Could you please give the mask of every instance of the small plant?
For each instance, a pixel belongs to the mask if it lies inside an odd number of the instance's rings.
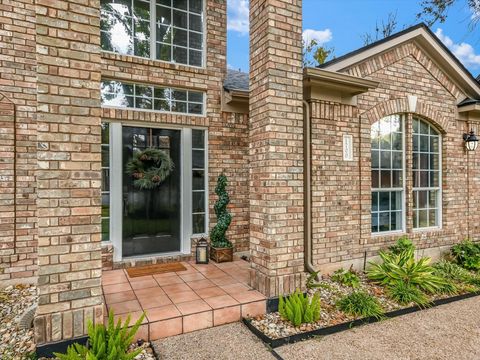
[[[302,294],[298,288],[295,292],[286,298],[282,296],[279,297],[279,304],[278,309],[281,316],[285,319],[290,321],[296,327],[304,323],[313,323],[319,320],[320,316],[320,299],[317,292],[310,300],[307,295]]]
[[[451,252],[457,264],[469,270],[478,271],[480,270],[480,243],[475,243],[468,239],[452,247]]]
[[[355,273],[353,269],[351,267],[348,271],[341,268],[334,272],[332,276],[331,277],[332,280],[341,284],[349,287],[356,288],[360,287],[360,280],[359,276]]]
[[[90,321],[88,325],[88,347],[75,343],[69,346],[66,354],[55,353],[54,355],[61,360],[133,360],[143,349],[138,349],[128,353],[128,349],[146,314],[143,314],[131,328],[129,328],[130,318],[129,314],[124,324],[122,324],[120,318],[115,326],[113,311],[110,311],[107,328],[102,324],[93,325]]]
[[[448,261],[443,260],[433,265],[435,270],[435,274],[444,278],[448,280],[453,284],[457,284],[457,288],[465,288],[464,284],[473,286],[475,288],[471,289],[468,285],[465,290],[470,291],[474,291],[480,289],[480,275],[476,275],[465,269],[459,265]]]
[[[318,271],[311,273],[308,277],[306,281],[306,288],[310,290],[313,289],[318,288],[322,286],[321,283],[317,282],[319,271]]]
[[[434,275],[435,269],[429,265],[430,259],[425,257],[416,261],[414,257],[414,250],[411,248],[403,251],[399,254],[380,252],[380,256],[382,260],[381,264],[370,262],[371,267],[367,272],[368,278],[384,286],[393,286],[398,282],[402,282],[408,285],[416,286],[420,289],[427,292],[432,293],[440,292],[445,286],[447,281],[441,277]]]
[[[217,223],[212,230],[210,234],[211,245],[216,248],[232,248],[232,243],[227,239],[226,234],[232,220],[232,215],[228,212],[227,207],[230,201],[229,196],[226,190],[227,184],[227,177],[223,173],[218,177],[217,184],[214,192],[218,195],[218,199],[214,206],[215,213],[217,218]]]
[[[363,291],[356,291],[352,293],[341,298],[337,303],[338,308],[347,314],[357,317],[374,317],[378,319],[383,317],[384,312],[380,304],[377,299],[367,293]]]
[[[427,307],[430,302],[427,296],[420,290],[416,287],[405,283],[400,281],[390,285],[387,289],[387,293],[390,298],[396,302],[402,305],[407,305],[411,303],[414,303],[421,307]]]
[[[407,251],[411,250],[415,250],[415,245],[414,247],[413,243],[408,237],[404,236],[397,240],[396,244],[389,247],[389,251],[394,254],[399,254],[407,250]]]

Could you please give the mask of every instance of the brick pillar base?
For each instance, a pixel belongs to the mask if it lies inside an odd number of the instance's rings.
[[[302,33],[302,11],[301,0],[250,0],[250,99],[249,103],[250,127],[249,131],[250,139],[250,244],[252,264],[252,285],[269,297],[290,291],[302,286],[302,273],[304,269],[303,236],[303,102]]]

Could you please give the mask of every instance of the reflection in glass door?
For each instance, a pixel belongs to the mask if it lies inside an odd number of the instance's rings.
[[[157,129],[124,126],[122,131],[123,145],[123,186],[122,190],[123,200],[123,257],[162,253],[177,252],[181,250],[181,166],[180,162],[181,144],[181,130]],[[174,169],[166,179],[153,189],[142,189],[134,184],[134,177],[126,172],[126,165],[132,158],[136,152],[142,151],[148,148],[156,148],[165,151],[170,157],[174,164]]]

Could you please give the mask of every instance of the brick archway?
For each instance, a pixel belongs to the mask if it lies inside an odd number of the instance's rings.
[[[447,117],[443,115],[442,110],[432,105],[428,105],[419,100],[416,102],[416,106],[412,107],[409,103],[409,99],[405,97],[403,98],[393,99],[382,102],[369,109],[360,115],[363,119],[368,119],[371,124],[386,116],[397,113],[412,113],[418,115],[432,123],[443,134],[447,133],[451,123]]]

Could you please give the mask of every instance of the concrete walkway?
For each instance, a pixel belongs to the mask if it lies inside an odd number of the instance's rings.
[[[432,360],[480,360],[480,298],[473,298],[365,326],[328,336],[281,347],[274,350],[285,360],[307,360],[311,359],[334,360],[415,360],[419,359]],[[270,350],[263,345],[243,324],[237,323],[155,341],[154,346],[161,359],[204,360],[211,359],[268,360],[275,359]]]

